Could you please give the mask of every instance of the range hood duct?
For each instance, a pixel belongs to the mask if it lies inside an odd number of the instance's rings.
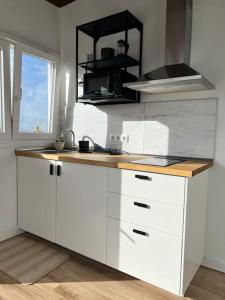
[[[176,92],[195,91],[211,89],[214,89],[214,85],[208,81],[205,77],[190,67],[191,44],[192,26],[192,10],[193,0],[167,0],[166,38],[165,45],[165,66],[162,67],[148,73],[140,77],[137,82],[127,83],[123,86],[134,90],[149,94],[164,93]]]

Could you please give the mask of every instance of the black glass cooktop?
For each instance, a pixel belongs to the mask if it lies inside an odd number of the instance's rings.
[[[137,164],[147,165],[158,166],[164,167],[175,164],[179,163],[185,160],[183,159],[175,159],[159,157],[151,157],[140,160],[130,161],[130,163]]]

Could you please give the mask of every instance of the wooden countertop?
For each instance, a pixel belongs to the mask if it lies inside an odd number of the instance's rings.
[[[107,167],[140,171],[146,172],[163,174],[186,177],[192,177],[209,168],[213,166],[213,160],[189,160],[165,167],[154,166],[148,165],[135,164],[129,163],[131,161],[145,158],[150,157],[145,155],[138,155],[126,154],[113,156],[109,154],[101,153],[85,153],[71,152],[59,154],[44,154],[40,152],[36,151],[28,150],[16,150],[16,156],[30,157],[51,160],[92,165]]]

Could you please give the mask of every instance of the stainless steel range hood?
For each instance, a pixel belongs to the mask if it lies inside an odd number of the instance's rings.
[[[147,73],[138,79],[138,81],[124,84],[124,86],[137,91],[150,94],[192,91],[207,90],[215,88],[213,84],[208,81],[205,77],[190,67],[191,40],[192,26],[192,4],[193,0],[167,0],[167,11],[166,30],[165,61],[166,65],[162,67]]]

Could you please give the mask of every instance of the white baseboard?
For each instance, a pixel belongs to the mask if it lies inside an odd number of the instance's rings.
[[[204,257],[202,264],[204,266],[218,271],[223,272],[225,273],[225,262],[219,261],[215,259]]]
[[[15,236],[22,233],[23,231],[18,228],[19,227],[14,226],[14,227],[7,228],[2,230],[0,230],[0,242],[4,241],[5,240]]]

